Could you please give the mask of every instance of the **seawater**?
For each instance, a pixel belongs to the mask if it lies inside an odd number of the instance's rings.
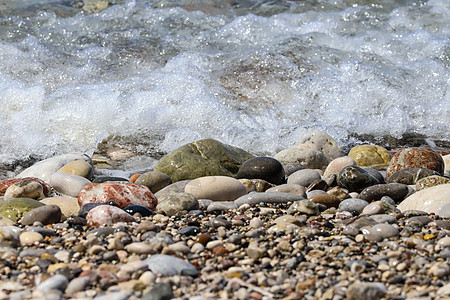
[[[10,0],[0,3],[0,162],[8,163],[32,157],[45,157],[71,151],[93,153],[100,143],[110,140],[141,153],[167,152],[185,143],[209,136],[257,154],[273,155],[281,149],[293,146],[311,129],[324,130],[342,145],[365,141],[363,137],[400,139],[406,135],[424,136],[430,141],[450,141],[450,0],[391,0],[221,1],[117,1],[101,12],[87,13],[80,9],[82,2],[33,0],[21,1]]]

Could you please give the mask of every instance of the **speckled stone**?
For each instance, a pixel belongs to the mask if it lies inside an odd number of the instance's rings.
[[[343,153],[339,145],[330,135],[325,132],[317,130],[311,130],[305,135],[301,141],[297,146],[299,148],[307,148],[319,151],[321,151],[324,155],[330,161],[343,155]]]
[[[283,203],[292,202],[304,199],[302,196],[289,193],[277,192],[270,192],[260,193],[254,192],[247,195],[245,195],[235,200],[234,202],[238,208],[242,205],[247,204],[251,205],[261,203]]]
[[[412,185],[416,184],[417,181],[423,178],[434,175],[439,175],[436,171],[432,170],[415,168],[404,168],[394,173],[388,178],[386,182],[389,183],[400,183],[408,185]]]
[[[136,222],[135,218],[133,217],[123,210],[117,207],[109,205],[100,205],[90,210],[86,217],[87,225],[90,227],[98,227],[104,225],[109,225],[120,222]]]
[[[281,151],[274,156],[274,158],[281,162],[281,163],[285,165],[291,163],[299,163],[306,168],[311,169],[325,169],[328,164],[328,160],[321,151],[305,148],[289,148]]]
[[[421,179],[416,182],[416,189],[417,191],[442,184],[446,184],[450,183],[450,179],[445,177],[436,175],[432,175]]]
[[[289,208],[287,212],[289,214],[299,213],[303,214],[312,215],[318,215],[319,213],[319,209],[316,203],[306,199],[302,199],[304,200],[295,201]]]
[[[288,177],[287,182],[289,184],[296,184],[302,186],[307,187],[316,180],[321,179],[321,177],[320,173],[315,170],[311,169],[304,169],[295,172]]]
[[[349,157],[354,159],[357,165],[361,167],[370,167],[379,168],[386,167],[390,162],[391,158],[389,152],[384,148],[380,146],[374,145],[360,145],[352,148],[348,154]]]
[[[450,184],[442,184],[416,192],[404,200],[398,205],[398,209],[402,211],[411,210],[419,210],[424,211],[428,213],[432,213],[439,214],[441,208],[448,203],[450,203]]]
[[[202,177],[192,180],[187,184],[185,188],[185,192],[194,195],[198,199],[209,199],[215,201],[233,201],[238,198],[242,196],[247,194],[247,190],[245,186],[238,180],[231,177],[223,176],[208,176],[206,177]]]
[[[438,172],[438,175],[444,175],[444,162],[441,156],[435,151],[429,148],[425,147],[413,147],[403,149],[395,153],[392,158],[386,173],[387,178],[397,171],[404,168],[416,168],[429,169]]]
[[[270,157],[254,157],[244,162],[240,168],[236,176],[237,179],[262,179],[273,184],[279,185],[285,183],[285,174],[283,166],[279,161],[274,158]]]
[[[78,201],[80,207],[87,203],[100,203],[112,200],[116,202],[122,209],[130,205],[140,205],[152,210],[156,210],[157,200],[153,193],[145,186],[136,184],[128,183],[104,182],[106,183],[91,183],[84,187],[79,194]]]
[[[0,181],[0,196],[5,194],[6,190],[13,184],[14,184],[23,180],[32,180],[38,182],[42,187],[43,192],[46,197],[51,195],[53,192],[53,188],[42,180],[38,178],[32,177],[26,177],[24,178],[18,178],[3,180]]]
[[[39,222],[45,225],[52,224],[60,222],[62,214],[61,210],[58,206],[54,204],[50,204],[35,208],[26,213],[21,220],[21,224],[26,225],[30,225],[35,222]]]
[[[160,199],[156,209],[159,212],[164,212],[167,216],[172,216],[182,211],[186,211],[195,210],[199,208],[199,204],[195,196],[189,193],[176,193],[170,195],[166,198]]]
[[[6,190],[4,194],[4,199],[21,198],[29,198],[39,200],[44,198],[43,187],[40,183],[34,180],[30,179],[24,179],[14,183],[9,186]]]
[[[168,186],[173,183],[172,182],[171,178],[167,175],[163,173],[156,171],[151,171],[143,174],[136,179],[135,183],[147,186],[152,192],[153,193],[155,193]]]
[[[366,171],[364,169],[357,166],[348,166],[343,168],[339,174],[337,180],[338,185],[352,192],[360,192],[364,189],[368,187],[379,183],[377,179],[371,175]]]
[[[13,198],[15,199],[8,200],[0,203],[0,212],[3,216],[12,220],[16,221],[24,216],[28,212],[33,209],[45,205],[36,200],[27,198]]]
[[[399,202],[403,200],[408,195],[409,191],[408,186],[404,184],[398,183],[392,183],[388,184],[379,184],[371,186],[366,188],[360,193],[359,198],[368,201],[375,201],[379,200],[384,196],[388,196],[394,200],[395,202]]]
[[[382,283],[378,282],[355,282],[348,287],[346,294],[349,300],[377,300],[382,298],[386,294],[387,290],[386,286]]]
[[[262,179],[237,179],[242,183],[243,183],[246,188],[248,193],[253,192],[264,192],[269,189],[275,187],[276,185],[270,183]]]

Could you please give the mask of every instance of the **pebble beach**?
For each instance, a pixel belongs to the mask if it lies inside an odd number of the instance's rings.
[[[0,299],[303,299],[450,299],[450,202],[449,153],[444,150],[425,147],[407,147],[389,150],[377,145],[355,146],[346,154],[327,133],[315,131],[295,147],[282,150],[273,157],[254,156],[244,150],[210,139],[200,140],[183,146],[161,158],[151,170],[125,178],[102,175],[106,164],[113,165],[110,157],[73,153],[52,157],[38,162],[11,178],[0,180],[1,201],[0,206]]]

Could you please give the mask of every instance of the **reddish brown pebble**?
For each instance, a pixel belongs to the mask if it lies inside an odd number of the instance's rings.
[[[87,203],[101,203],[109,201],[115,201],[121,209],[131,205],[140,205],[152,210],[156,210],[157,200],[153,194],[146,186],[129,183],[106,182],[104,183],[92,183],[85,186],[78,195],[78,202],[80,207]]]
[[[408,168],[415,168],[428,169],[436,171],[441,175],[443,175],[444,169],[444,162],[441,156],[435,151],[429,148],[425,147],[414,147],[403,149],[397,152],[393,155],[386,174],[388,179],[392,174],[401,169]]]
[[[129,180],[130,182],[135,183],[135,181],[143,174],[135,174],[131,176]]]
[[[229,252],[225,247],[221,246],[217,246],[212,249],[212,253],[215,255],[220,255],[227,254]]]
[[[319,203],[324,205],[329,208],[332,207],[339,207],[339,205],[341,201],[337,196],[326,193],[325,194],[321,194],[314,196],[313,197],[308,200],[310,200],[315,203]]]
[[[260,300],[262,299],[262,295],[260,293],[256,292],[251,292],[249,296],[250,298],[251,299]]]
[[[202,233],[197,236],[196,241],[197,242],[203,245],[204,247],[209,242],[211,238],[210,234],[206,233]]]

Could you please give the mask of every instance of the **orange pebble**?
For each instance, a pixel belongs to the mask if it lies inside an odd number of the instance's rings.
[[[135,181],[143,174],[135,174],[131,176],[129,180],[130,182],[135,183]]]

